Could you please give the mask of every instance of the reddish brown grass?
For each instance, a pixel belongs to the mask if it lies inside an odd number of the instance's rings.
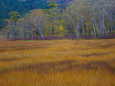
[[[115,39],[92,40],[82,40],[78,39],[80,40],[53,40],[45,41],[47,40],[37,41],[10,41],[0,40],[0,86],[115,86]]]

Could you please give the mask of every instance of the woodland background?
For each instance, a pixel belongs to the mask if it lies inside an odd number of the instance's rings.
[[[82,38],[103,38],[109,35],[113,35],[115,32],[115,1],[113,0],[68,0],[58,0],[54,1],[54,0],[49,1],[43,0],[19,0],[21,1],[13,0],[1,0],[0,11],[2,12],[0,12],[2,28],[0,32],[0,36],[1,38],[14,39],[37,39],[41,38],[42,39],[48,37],[54,37],[54,38],[59,37],[63,37]],[[10,9],[9,7],[10,5]]]

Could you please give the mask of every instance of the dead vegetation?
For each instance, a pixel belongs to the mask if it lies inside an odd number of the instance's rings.
[[[38,41],[0,41],[0,86],[114,86],[115,84],[115,39],[106,39],[102,40],[60,40],[44,41],[46,40]]]

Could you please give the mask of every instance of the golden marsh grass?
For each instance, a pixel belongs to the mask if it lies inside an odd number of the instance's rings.
[[[115,39],[110,39],[90,40],[86,40],[80,39],[78,40],[51,40],[45,41],[47,40],[39,41],[8,41],[0,40],[0,86],[115,86]]]

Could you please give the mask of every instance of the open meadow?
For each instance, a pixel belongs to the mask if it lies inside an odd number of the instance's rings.
[[[97,40],[97,39],[93,40],[89,40],[81,39],[75,40],[65,39],[63,40],[46,40],[26,41],[10,41],[0,40],[0,86],[115,86],[115,39],[101,39]]]

